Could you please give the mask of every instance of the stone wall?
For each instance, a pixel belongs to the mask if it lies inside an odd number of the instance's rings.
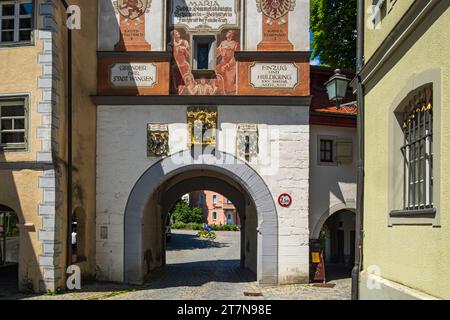
[[[309,136],[309,107],[237,106],[218,106],[218,128],[222,130],[219,134],[218,149],[230,154],[236,154],[236,124],[241,123],[257,123],[260,131],[259,141],[260,153],[257,162],[251,165],[261,176],[272,194],[275,204],[280,193],[289,193],[293,199],[293,205],[288,208],[277,207],[279,230],[274,230],[274,234],[279,234],[279,267],[279,283],[306,282],[308,277],[308,241],[309,237],[308,224]],[[170,154],[187,149],[186,107],[148,106],[98,106],[97,157],[97,262],[103,279],[123,281],[123,229],[124,213],[131,190],[141,175],[160,158],[147,158],[146,139],[147,123],[168,123],[170,136]],[[100,239],[100,228],[108,229],[108,239]],[[272,163],[262,164],[266,159],[271,159]],[[267,129],[271,129],[271,136],[266,135]]]

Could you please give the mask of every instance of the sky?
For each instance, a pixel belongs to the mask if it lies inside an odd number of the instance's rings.
[[[316,58],[311,60],[310,63],[312,65],[317,66],[321,64],[320,59],[321,58],[317,57]],[[310,42],[312,43],[313,38],[313,34],[311,30],[310,32]]]

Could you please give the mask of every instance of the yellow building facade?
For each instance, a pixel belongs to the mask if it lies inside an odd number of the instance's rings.
[[[74,56],[81,60],[86,54],[95,55],[97,37],[86,28],[71,33],[65,26],[67,18],[67,8],[72,4],[84,5],[90,1],[67,1],[29,0],[25,1],[0,1],[0,18],[3,22],[2,35],[0,39],[0,66],[3,71],[0,83],[1,138],[0,147],[0,211],[6,216],[11,212],[18,217],[18,243],[10,245],[18,250],[17,255],[12,260],[19,265],[18,285],[21,290],[42,291],[54,291],[65,286],[65,266],[70,265],[67,249],[69,224],[71,217],[67,214],[68,166],[67,142],[68,136],[67,115],[69,96],[69,58]],[[95,273],[95,257],[87,259],[94,247],[86,245],[95,238],[95,228],[88,225],[89,220],[94,221],[95,158],[95,109],[87,95],[72,97],[73,121],[81,129],[74,132],[72,139],[77,146],[73,151],[73,211],[78,212],[86,226],[83,230],[85,236],[83,254],[85,259],[77,259],[85,276]],[[95,92],[96,60],[86,58],[82,64],[73,64],[71,90]],[[96,29],[96,5],[84,14],[88,21],[91,14],[92,27]],[[70,41],[84,44],[70,47]],[[8,241],[14,241],[5,237],[7,243],[5,247],[8,251]]]
[[[450,174],[447,169],[450,149],[450,126],[447,120],[450,115],[450,95],[448,91],[450,80],[450,33],[450,10],[448,1],[419,0],[379,1],[378,5],[366,0],[365,48],[365,66],[361,72],[365,98],[365,167],[362,269],[360,280],[360,299],[419,299],[450,298],[450,215]]]
[[[8,251],[18,247],[16,260],[2,256],[0,267],[10,260],[19,266],[18,284],[22,290],[40,291],[66,289],[67,268],[78,265],[83,278],[128,283],[142,283],[151,271],[165,265],[165,220],[172,201],[192,191],[192,184],[197,182],[198,190],[211,190],[227,196],[247,219],[241,242],[241,265],[253,271],[258,282],[274,284],[306,283],[309,278],[309,120],[311,100],[310,85],[309,0],[286,1],[284,6],[271,9],[269,1],[224,0],[220,1],[148,0],[134,1],[119,0],[0,0],[0,67],[4,70],[0,85],[0,236]],[[278,200],[287,195],[295,200],[286,206]],[[192,19],[185,11],[197,11],[200,17]],[[12,237],[17,232],[6,231],[11,227],[18,229],[18,243]],[[214,153],[214,157],[202,151],[205,146]],[[198,151],[201,160],[192,157],[192,151]],[[18,223],[11,222],[13,214],[18,217]],[[273,169],[266,159],[274,159]],[[270,156],[272,150],[277,150],[277,157]]]

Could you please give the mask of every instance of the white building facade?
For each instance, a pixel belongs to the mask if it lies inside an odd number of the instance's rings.
[[[283,7],[273,6],[270,1],[142,1],[143,7],[136,8],[126,1],[99,1],[98,94],[93,99],[97,106],[97,227],[96,262],[100,279],[123,282],[140,283],[155,268],[165,264],[165,244],[162,225],[170,205],[183,194],[200,188],[220,192],[234,202],[244,223],[241,242],[241,265],[253,270],[259,282],[275,284],[308,282],[309,276],[309,141],[310,137],[309,116],[309,1],[282,1]]]

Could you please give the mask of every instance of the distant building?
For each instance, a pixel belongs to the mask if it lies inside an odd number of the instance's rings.
[[[212,191],[196,191],[189,194],[190,202],[190,207],[200,207],[204,214],[204,222],[210,225],[232,225],[230,224],[240,225],[240,221],[238,213],[235,207],[231,201],[222,195]]]
[[[311,242],[319,242],[321,247],[324,251],[324,258],[327,263],[343,265],[347,266],[349,276],[351,268],[354,263],[356,194],[356,156],[357,148],[356,117],[358,112],[355,98],[350,87],[340,109],[329,101],[325,84],[334,73],[334,68],[311,66],[311,88],[312,100],[310,112],[310,166],[309,229]],[[341,70],[343,74],[351,80],[354,76],[353,70]]]

